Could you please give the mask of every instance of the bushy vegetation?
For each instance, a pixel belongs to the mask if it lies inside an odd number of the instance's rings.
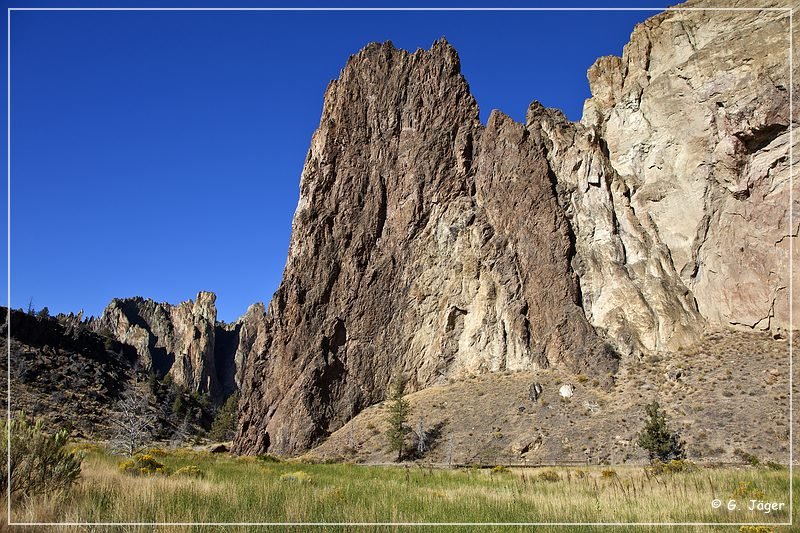
[[[653,475],[672,474],[690,472],[696,471],[698,467],[695,463],[684,459],[674,459],[668,462],[654,461],[646,469],[647,472]]]
[[[0,423],[0,491],[4,495],[10,492],[12,498],[27,498],[66,491],[76,483],[81,473],[82,452],[67,450],[68,434],[66,430],[49,433],[44,429],[41,421],[32,422],[23,413],[11,420],[10,426],[4,417]],[[10,465],[8,461],[10,436]],[[7,484],[10,471],[10,488]]]
[[[310,483],[312,478],[309,474],[303,471],[296,471],[283,474],[280,476],[280,480],[285,482],[302,483]]]
[[[543,481],[550,482],[556,482],[560,481],[560,477],[557,472],[549,471],[544,471],[539,474],[539,479]]]
[[[757,456],[753,454],[738,448],[734,450],[734,454],[742,460],[752,466],[755,466],[759,465],[760,461]]]
[[[145,476],[156,475],[182,477],[199,478],[203,477],[203,472],[197,465],[191,464],[185,464],[173,468],[167,465],[155,458],[154,454],[149,453],[137,454],[134,458],[119,463],[119,469],[122,473],[135,476]],[[171,457],[170,453],[160,449],[156,448],[160,453],[157,454],[162,458]],[[185,455],[185,452],[174,452],[178,455]]]
[[[155,459],[151,454],[139,454],[129,460],[124,461],[119,464],[119,470],[127,474],[136,475],[142,475],[161,474],[168,475],[169,471],[164,464]]]
[[[664,463],[685,458],[684,444],[680,439],[679,434],[671,430],[668,426],[665,413],[661,408],[658,402],[653,402],[644,407],[647,418],[644,429],[638,436],[638,443],[640,447],[647,451],[651,462],[660,462]]]
[[[237,390],[223,404],[217,411],[209,433],[209,437],[214,440],[221,441],[226,441],[232,439],[235,434],[237,426],[237,413],[240,394]]]
[[[179,477],[181,476],[198,478],[203,476],[203,472],[198,466],[194,465],[189,465],[179,468],[174,471],[173,475]]]

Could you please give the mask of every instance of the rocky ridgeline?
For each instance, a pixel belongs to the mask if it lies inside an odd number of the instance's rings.
[[[252,350],[263,351],[264,339],[264,304],[252,304],[243,317],[231,324],[217,322],[215,302],[216,296],[210,292],[200,292],[196,299],[173,305],[139,297],[112,300],[100,317],[89,321],[88,325],[92,330],[112,337],[124,344],[134,348],[140,365],[160,378],[169,375],[174,383],[191,391],[206,394],[217,404],[239,388],[245,361]]]
[[[259,350],[248,350],[241,384],[240,429],[234,448],[240,453],[295,452],[316,444],[368,406],[384,399],[391,376],[406,375],[410,391],[484,372],[531,371],[551,366],[584,373],[607,385],[622,358],[695,344],[707,328],[745,328],[783,335],[788,328],[788,248],[798,228],[789,226],[789,128],[788,14],[774,11],[669,11],[638,25],[621,57],[601,57],[588,72],[593,96],[586,103],[581,123],[570,123],[560,112],[532,103],[524,125],[494,111],[484,127],[453,48],[444,40],[412,54],[386,44],[370,44],[352,58],[325,93],[322,116],[306,159],[284,277],[257,335]]]
[[[8,361],[6,355],[9,327],[12,333],[10,352],[11,408],[13,412],[22,411],[31,416],[42,418],[56,428],[72,427],[77,435],[109,435],[108,421],[113,409],[131,380],[135,379],[136,352],[132,347],[92,332],[80,321],[64,324],[52,318],[38,317],[19,311],[0,307],[0,346],[4,355],[0,359],[0,370],[5,376]],[[5,410],[7,400],[4,393],[1,404]]]

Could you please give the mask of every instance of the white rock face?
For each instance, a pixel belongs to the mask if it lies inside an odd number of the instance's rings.
[[[525,126],[534,134],[543,136],[548,144],[548,160],[557,180],[559,197],[575,235],[576,254],[572,266],[580,280],[584,309],[592,325],[604,332],[626,353],[676,348],[694,342],[706,326],[755,328],[781,334],[788,328],[789,243],[797,233],[797,219],[790,228],[788,14],[782,11],[671,11],[652,18],[637,26],[621,57],[601,57],[588,72],[593,97],[586,102],[582,124],[571,123],[559,112],[532,103]],[[710,7],[710,3],[688,2],[681,7]],[[748,7],[741,1],[732,7]]]
[[[793,227],[789,227],[789,209],[797,210],[798,189],[795,183],[795,204],[790,207],[789,130],[789,13],[770,11],[671,11],[652,18],[636,27],[622,57],[601,57],[588,72],[593,95],[586,103],[582,123],[604,141],[617,189],[630,189],[614,197],[613,185],[606,193],[613,198],[594,201],[587,192],[571,192],[572,200],[595,214],[602,211],[598,205],[612,206],[622,242],[637,235],[626,227],[631,221],[651,237],[657,261],[641,259],[637,249],[621,263],[604,251],[601,265],[588,263],[589,272],[581,278],[582,288],[595,298],[590,303],[594,325],[620,330],[613,306],[630,300],[627,279],[639,286],[642,276],[619,274],[620,265],[627,271],[639,267],[674,287],[681,285],[690,290],[681,306],[694,299],[699,312],[710,325],[754,328],[779,333],[788,328],[789,238],[797,235],[797,215]],[[673,337],[684,338],[685,325],[696,317],[691,308],[672,315],[672,323],[659,323],[654,337],[642,329],[651,319],[643,306],[619,312],[627,320],[633,313],[646,319],[632,323],[644,346],[668,344]],[[609,177],[609,169],[590,159],[584,173]],[[609,248],[617,240],[602,232],[596,236],[601,247]],[[655,286],[656,308],[667,303]],[[688,2],[681,7],[709,7],[709,2]],[[752,7],[752,3],[728,2],[724,7]],[[647,306],[654,300],[645,296]]]
[[[663,348],[673,348],[694,342],[706,322],[698,311],[692,295],[673,267],[669,249],[661,239],[657,228],[646,214],[637,213],[630,202],[631,188],[613,167],[604,152],[602,141],[594,129],[570,122],[559,112],[534,103],[528,109],[527,128],[534,134],[543,136],[549,146],[548,159],[558,182],[559,197],[574,231],[576,253],[571,266],[580,279],[584,311],[592,324],[608,335],[622,352],[631,354]]]

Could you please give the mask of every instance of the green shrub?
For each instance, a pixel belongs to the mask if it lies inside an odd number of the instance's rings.
[[[732,452],[742,460],[752,466],[757,466],[760,462],[758,458],[753,454],[749,453],[737,448]]]
[[[171,409],[172,413],[176,416],[182,418],[186,416],[187,412],[187,406],[181,394],[177,394],[172,404]]]
[[[539,474],[539,478],[544,481],[551,482],[555,482],[560,481],[560,477],[557,472],[551,471],[546,471]]]
[[[209,435],[212,440],[221,441],[227,441],[234,437],[237,426],[237,413],[240,394],[238,391],[230,396],[218,410],[213,421]]]
[[[697,466],[691,461],[680,459],[674,459],[668,462],[663,462],[657,461],[652,463],[647,469],[648,473],[654,475],[671,474],[692,472],[697,470]]]
[[[645,407],[645,411],[648,418],[646,422],[645,427],[638,437],[638,445],[648,451],[650,461],[654,463],[658,461],[665,463],[675,459],[681,459],[685,458],[684,444],[680,439],[678,433],[672,431],[667,427],[666,415],[657,402],[653,402]]]
[[[787,466],[771,461],[766,462],[766,467],[771,470],[783,470],[787,468]]]
[[[200,468],[195,465],[188,465],[177,469],[173,474],[174,476],[197,477],[203,477],[203,473]]]
[[[291,482],[303,484],[306,483],[310,483],[312,479],[310,475],[303,471],[298,471],[290,473],[286,473],[280,476],[280,480],[286,482]]]
[[[35,422],[29,421],[23,413],[8,422],[4,417],[0,423],[0,493],[23,498],[59,492],[68,490],[79,478],[83,456],[82,451],[71,451],[67,449],[68,434],[64,429],[51,434],[43,429],[41,419]],[[8,461],[9,450],[8,444],[10,434],[10,465]],[[8,486],[9,470],[11,486]]]
[[[210,398],[208,394],[197,391],[192,391],[190,394],[190,398],[193,404],[200,407],[205,410],[209,407],[211,403]]]
[[[503,465],[495,465],[491,470],[492,473],[501,474],[510,472],[510,469]]]
[[[123,462],[119,464],[119,469],[124,473],[132,475],[145,475],[158,474],[169,475],[169,471],[166,466],[158,461],[151,454],[138,454],[132,459]]]

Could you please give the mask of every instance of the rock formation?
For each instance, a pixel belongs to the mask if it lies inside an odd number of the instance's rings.
[[[622,56],[600,58],[588,72],[593,97],[585,103],[582,127],[575,126],[576,136],[594,138],[606,150],[611,169],[605,168],[613,205],[630,204],[615,211],[620,222],[619,238],[632,258],[610,263],[624,264],[631,281],[641,287],[651,279],[647,302],[656,302],[653,315],[637,325],[638,316],[647,316],[645,308],[626,320],[641,332],[646,347],[669,341],[672,336],[685,336],[683,324],[698,322],[686,304],[693,298],[702,317],[712,326],[737,326],[781,333],[789,329],[788,264],[790,237],[797,236],[797,221],[789,228],[789,186],[789,17],[787,11],[670,11],[654,17],[637,26]],[[595,324],[614,330],[620,321],[609,308],[630,300],[625,284],[599,278],[597,269],[581,279],[584,295],[595,294],[593,301],[583,303]],[[574,191],[570,197],[576,211],[593,212],[586,192]],[[642,256],[649,248],[637,247],[642,232],[654,243],[657,258]],[[640,228],[629,229],[623,218],[634,212]],[[753,7],[752,2],[734,2],[723,7]],[[695,1],[681,7],[708,7],[710,3]],[[658,324],[648,336],[647,325],[656,315]],[[665,279],[664,291],[651,285]],[[676,292],[682,284],[689,292],[684,296]],[[570,182],[565,171],[559,181]]]
[[[114,406],[135,374],[134,367],[137,354],[132,347],[92,332],[79,319],[65,325],[54,318],[34,316],[25,312],[0,307],[0,349],[4,350],[0,362],[0,370],[5,375],[10,360],[11,412],[21,412],[43,420],[51,428],[71,427],[80,436],[98,435],[107,437],[110,433],[109,421]],[[3,394],[3,415],[8,407]],[[12,336],[9,344],[9,331]]]
[[[557,363],[607,379],[616,366],[616,353],[597,336],[581,310],[579,284],[569,264],[575,251],[569,222],[559,204],[542,140],[501,114],[495,112],[485,129],[480,125],[477,105],[460,73],[456,50],[441,40],[428,51],[406,52],[387,44],[371,44],[354,57],[327,90],[319,129],[314,135],[301,180],[301,190],[284,278],[269,308],[268,356],[252,359],[245,372],[238,451],[273,450],[287,452],[305,448],[338,427],[367,406],[383,399],[391,377],[402,374],[409,379],[409,391],[451,378],[487,371],[535,369]]]
[[[263,335],[263,304],[254,304],[239,321],[232,324],[221,324],[216,321],[215,294],[201,291],[195,300],[172,305],[142,298],[114,299],[106,308],[101,317],[90,322],[90,327],[135,348],[140,365],[160,377],[169,374],[175,383],[191,391],[207,394],[217,403],[239,388],[245,358]]]
[[[775,11],[668,11],[637,26],[621,58],[602,58],[588,71],[592,92],[581,123],[570,123],[561,113],[532,103],[524,125],[494,111],[484,128],[453,48],[443,40],[412,54],[386,44],[370,44],[351,59],[325,93],[322,116],[307,156],[284,277],[268,311],[245,365],[236,452],[298,452],[321,440],[367,406],[383,399],[392,376],[405,375],[413,392],[444,380],[484,372],[530,370],[556,365],[608,382],[619,357],[688,346],[708,327],[743,327],[769,330],[780,336],[788,327],[788,247],[798,228],[788,226],[789,197],[788,13]]]

